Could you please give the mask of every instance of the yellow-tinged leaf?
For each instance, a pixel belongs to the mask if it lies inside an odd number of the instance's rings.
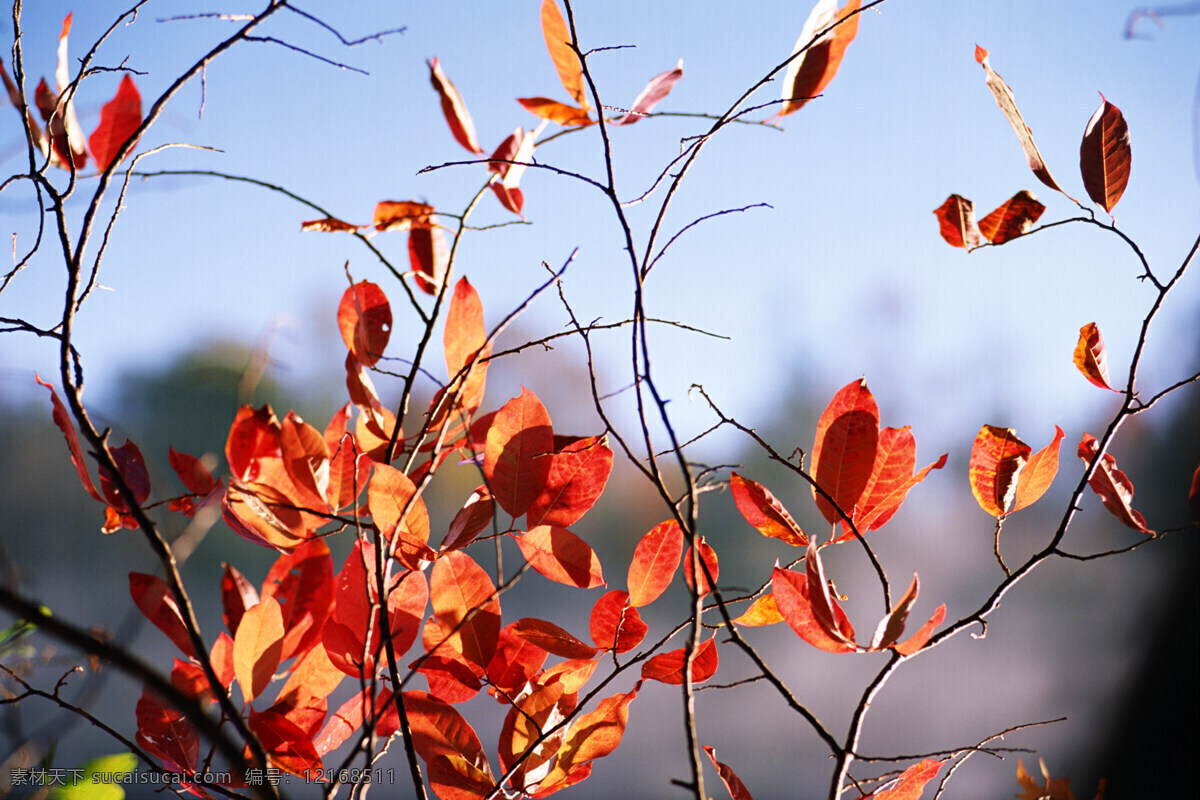
[[[265,597],[256,605],[247,610],[243,616],[234,637],[233,656],[235,674],[247,703],[259,696],[269,683],[280,661],[285,633],[281,608],[275,598]]]
[[[1097,387],[1118,392],[1109,382],[1106,351],[1101,333],[1094,322],[1089,322],[1080,329],[1079,337],[1073,356],[1074,363],[1087,380]]]
[[[543,0],[540,13],[543,36],[561,83],[571,97],[586,111],[590,106],[587,100],[580,59],[571,44],[572,40],[571,33],[559,9],[555,0]]]
[[[1032,452],[1031,448],[1017,437],[1014,429],[983,425],[973,445],[969,469],[969,478],[973,494],[983,511],[1000,518],[1010,511],[1016,495],[1019,477]]]

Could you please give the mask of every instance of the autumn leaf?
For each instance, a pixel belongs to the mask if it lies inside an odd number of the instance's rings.
[[[1131,154],[1129,131],[1121,111],[1105,99],[1101,93],[1102,104],[1088,121],[1080,146],[1080,168],[1085,188],[1090,198],[1110,214],[1125,191],[1130,174]]]
[[[853,633],[847,620],[844,624],[851,634],[848,638],[841,633],[837,637],[831,636],[819,621],[810,599],[811,589],[807,575],[775,567],[772,573],[771,583],[774,597],[780,614],[797,635],[810,644],[820,649],[835,653],[853,652],[857,647],[852,643]],[[835,614],[841,610],[834,603]],[[845,620],[843,613],[839,620]]]
[[[946,614],[946,607],[944,603],[935,610],[934,615],[914,634],[908,639],[891,647],[902,656],[910,656],[924,648],[929,641],[937,627],[944,622]]]
[[[864,378],[847,385],[837,392],[818,421],[812,457],[812,474],[818,486],[831,497],[841,511],[850,516],[871,477],[876,457],[879,429],[879,411]],[[836,508],[814,486],[813,493],[819,510],[831,525],[842,518]]]
[[[470,725],[452,706],[423,692],[407,690],[402,696],[411,725],[413,746],[428,765],[439,756],[449,756],[462,758],[489,776],[491,771],[478,736]]]
[[[114,97],[102,107],[99,124],[89,138],[88,143],[98,170],[102,172],[108,169],[118,152],[134,134],[142,123],[141,96],[131,77],[125,74]]]
[[[501,701],[520,694],[541,672],[550,652],[516,632],[516,623],[511,623],[501,628],[495,653],[486,668],[485,672],[490,692]]]
[[[733,624],[746,627],[756,627],[774,624],[784,621],[784,617],[780,612],[774,595],[771,591],[755,599],[747,609],[738,617],[732,620]]]
[[[67,409],[58,396],[52,384],[42,381],[39,375],[35,375],[35,381],[50,392],[52,407],[52,420],[62,433],[67,444],[71,460],[76,469],[84,489],[96,500],[101,503],[105,502],[95,487],[87,468],[76,432]]]
[[[550,622],[535,618],[528,617],[518,620],[513,626],[513,633],[554,655],[569,659],[589,659],[594,657],[597,652],[595,648],[578,639],[562,628]]]
[[[588,110],[562,103],[546,97],[517,98],[517,102],[528,111],[538,117],[563,126],[572,126],[583,127],[596,123],[590,118]]]
[[[1027,232],[1043,213],[1045,208],[1032,193],[1026,190],[1022,190],[991,212],[979,222],[979,230],[983,237],[994,244],[1002,244]]]
[[[519,187],[519,183],[532,160],[536,139],[537,131],[526,131],[522,128],[518,128],[498,146],[488,162],[488,169],[497,175],[499,180],[493,180],[490,186],[504,207],[518,216],[522,215],[524,196]]]
[[[852,517],[857,528],[863,533],[880,528],[895,514],[912,488],[926,478],[930,471],[943,468],[948,457],[945,453],[936,461],[914,473],[916,461],[916,444],[910,428],[906,426],[899,429],[888,427],[880,430],[875,460],[871,474],[855,507]],[[848,533],[839,538],[846,538],[854,534]]]
[[[1081,327],[1073,358],[1075,365],[1088,381],[1097,387],[1120,393],[1120,390],[1113,388],[1109,381],[1106,351],[1101,333],[1093,321]]]
[[[557,5],[555,0],[543,0],[540,13],[541,23],[545,43],[561,82],[568,93],[585,112],[590,106],[587,99],[580,60],[573,47],[571,33]]]
[[[577,522],[595,503],[602,494],[612,469],[613,455],[606,436],[580,437],[555,437],[555,451],[550,457],[550,468],[544,489],[532,502],[527,512],[528,525],[554,525],[565,527]]]
[[[439,96],[444,116],[456,141],[471,153],[480,154],[484,152],[477,142],[473,122],[458,91],[442,70],[437,58],[427,61],[431,82]]]
[[[282,659],[303,655],[318,644],[321,630],[332,609],[335,586],[333,564],[329,548],[322,539],[311,539],[292,551],[282,554],[273,564],[263,582],[263,597],[275,598],[280,604],[285,632]]]
[[[951,194],[942,205],[933,212],[938,219],[941,237],[953,247],[970,249],[980,246],[983,242],[982,236],[975,222],[973,202],[957,194]]]
[[[619,744],[628,722],[629,705],[637,695],[640,685],[640,681],[632,691],[603,699],[599,702],[595,711],[580,716],[571,724],[552,770],[539,785],[538,791],[544,793],[573,784],[587,775],[582,770],[594,760],[609,755]]]
[[[786,509],[766,487],[733,471],[730,480],[730,489],[737,508],[747,522],[765,536],[779,539],[794,546],[806,547],[808,543],[807,537]]]
[[[341,299],[338,310],[338,324],[344,342],[349,350],[365,366],[370,367],[376,364],[387,346],[392,326],[392,314],[387,298],[378,285],[364,280],[348,288]]]
[[[1089,484],[1108,510],[1127,526],[1153,536],[1154,532],[1146,527],[1143,515],[1132,508],[1133,485],[1126,475],[1117,466],[1115,458],[1106,452],[1089,479]],[[1077,448],[1078,455],[1087,466],[1093,462],[1099,449],[1099,442],[1091,435],[1085,432]]]
[[[520,396],[509,401],[500,409],[488,431],[484,462],[484,473],[495,500],[503,509],[515,518],[523,515],[545,488],[551,465],[550,455],[554,450],[553,432],[549,415],[536,396],[524,387]]]
[[[748,790],[732,769],[727,765],[717,760],[714,747],[704,745],[703,749],[717,770],[732,800],[753,800]]]
[[[34,147],[41,153],[46,154],[46,143],[40,126],[34,117],[32,109],[24,106],[23,98],[18,88],[9,75],[3,64],[4,60],[0,59],[0,76],[12,105],[20,112],[25,108],[26,121],[28,125]]]
[[[485,571],[461,550],[443,554],[435,563],[430,578],[430,599],[437,622],[447,634],[447,645],[469,662],[485,669],[496,651],[501,623],[500,606],[495,587]]]
[[[873,798],[873,800],[918,800],[922,795],[925,786],[936,776],[944,762],[930,759],[919,762],[909,767],[897,778],[863,798]]]
[[[637,609],[630,604],[628,592],[613,590],[602,596],[593,607],[589,620],[590,633],[597,648],[601,650],[613,650],[617,653],[623,653],[637,646],[642,641],[649,627],[643,622]]]
[[[135,710],[137,729],[135,740],[139,746],[160,759],[167,770],[176,773],[195,773],[199,751],[199,733],[184,713],[164,703],[148,688],[144,688]]]
[[[450,383],[445,393],[452,394],[461,387],[459,403],[466,414],[473,414],[482,401],[485,388],[487,365],[486,359],[491,349],[487,342],[482,303],[477,292],[464,276],[456,283],[447,312],[443,337],[444,358]]]
[[[917,598],[919,590],[919,580],[915,571],[912,581],[905,593],[893,606],[891,610],[879,623],[872,639],[870,650],[881,650],[896,644],[903,632],[911,609]]]
[[[354,232],[365,226],[349,223],[339,219],[331,217],[327,217],[312,220],[302,221],[301,226],[301,232]]]
[[[570,586],[587,589],[605,586],[600,563],[593,549],[577,536],[563,527],[543,525],[532,528],[528,533],[514,536],[524,557],[533,568],[548,579]]]
[[[373,215],[373,225],[376,231],[385,232],[409,230],[415,226],[427,226],[431,224],[431,216],[435,209],[427,204],[415,201],[381,201],[376,204]]]
[[[713,583],[717,581],[719,576],[719,562],[715,551],[702,536],[698,538],[698,546],[703,564],[699,572],[699,596],[705,596],[712,591]],[[683,570],[686,583],[690,591],[697,584],[693,576],[693,565],[692,550],[689,546],[683,557]]]
[[[50,122],[49,128],[53,134],[62,131],[60,135],[53,135],[52,144],[63,166],[70,160],[76,170],[82,169],[86,164],[87,156],[82,129],[76,115],[73,97],[69,96],[62,104],[59,116]],[[64,18],[59,38],[55,78],[59,99],[65,95],[71,82],[70,68],[71,64],[68,54],[68,38],[74,14],[70,13]]]
[[[195,652],[181,613],[174,595],[162,579],[152,575],[132,571],[129,575],[130,593],[139,610],[182,651],[189,656],[194,656]]]
[[[486,486],[480,486],[475,490],[452,520],[441,548],[443,552],[460,549],[468,545],[492,523],[495,505]]]
[[[680,59],[676,68],[658,75],[651,79],[647,85],[637,96],[626,114],[618,119],[610,123],[617,126],[632,125],[650,113],[654,107],[666,97],[683,75],[682,59]]]
[[[221,595],[223,611],[222,617],[227,628],[231,633],[235,633],[242,617],[247,610],[259,602],[259,596],[257,591],[241,572],[226,562],[221,582]]]
[[[676,520],[668,520],[657,525],[640,539],[629,566],[627,581],[630,606],[637,607],[647,605],[659,597],[669,585],[680,562],[684,547],[682,532]]]
[[[975,439],[969,465],[969,477],[972,491],[981,508],[992,516],[1001,517],[1008,513],[1015,499],[1020,473],[1027,463],[1032,452],[1031,448],[1017,437],[1013,429],[984,425]]]
[[[449,249],[442,227],[430,224],[414,224],[410,229],[408,241],[408,251],[411,270],[418,288],[430,295],[437,295],[445,279],[448,267]]]
[[[1075,202],[1057,183],[1048,169],[1033,139],[1032,132],[1017,108],[1012,90],[993,69],[989,62],[989,51],[977,45],[975,49],[975,59],[984,68],[986,75],[986,83],[999,107],[1017,136],[1028,165],[1035,176],[1045,184]]]
[[[654,656],[644,663],[641,670],[641,678],[655,680],[670,685],[682,685],[684,681],[684,670],[686,662],[686,648],[676,650]],[[693,683],[702,683],[712,677],[718,667],[719,658],[714,637],[706,640],[700,644],[692,664],[691,677]]]
[[[823,91],[836,75],[846,49],[857,35],[859,0],[852,0],[839,11],[836,7],[836,0],[818,0],[804,26],[793,50],[793,55],[812,43],[803,53],[791,60],[783,79],[782,99],[784,103],[777,116],[782,117],[794,113]]]
[[[1060,445],[1065,435],[1062,429],[1056,425],[1056,432],[1050,444],[1030,456],[1018,477],[1016,492],[1011,513],[1026,507],[1037,501],[1042,496],[1052,483],[1058,470]]]
[[[280,662],[283,648],[284,631],[281,607],[275,599],[267,597],[246,611],[237,627],[234,637],[233,653],[235,673],[246,702],[251,702],[266,688]]]

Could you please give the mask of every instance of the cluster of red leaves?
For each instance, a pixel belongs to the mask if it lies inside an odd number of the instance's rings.
[[[35,90],[34,104],[47,128],[44,133],[29,109],[26,121],[35,146],[56,166],[65,169],[81,170],[87,165],[89,149],[98,170],[102,172],[109,168],[118,152],[134,134],[142,123],[140,94],[130,76],[124,74],[114,97],[102,106],[99,124],[86,140],[74,109],[74,89],[72,85],[68,52],[68,37],[74,15],[68,14],[63,21],[57,49],[56,90],[51,89],[43,77]],[[19,110],[25,107],[20,91],[0,62],[0,75],[13,106]]]

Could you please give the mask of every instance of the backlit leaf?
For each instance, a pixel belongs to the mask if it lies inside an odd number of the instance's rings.
[[[594,551],[580,538],[566,529],[555,526],[542,525],[514,537],[524,557],[535,570],[549,579],[567,585],[586,589],[605,586],[600,563]]]
[[[430,72],[431,82],[439,96],[443,113],[454,137],[459,144],[472,153],[480,154],[484,152],[477,142],[473,122],[458,91],[443,72],[436,57],[427,62]]]
[[[569,105],[544,97],[517,98],[517,102],[525,109],[537,116],[563,126],[576,126],[583,127],[596,123],[589,116],[586,109]]]
[[[555,0],[543,0],[540,13],[543,36],[561,83],[577,104],[586,110],[589,106],[586,95],[580,59],[571,45],[571,33],[558,7]]]
[[[528,617],[518,620],[513,626],[513,632],[521,637],[552,654],[566,659],[592,659],[596,654],[596,649],[575,637],[561,627],[541,619]]]
[[[486,530],[493,520],[495,505],[485,485],[477,488],[453,519],[442,546],[443,551],[460,549],[471,543],[482,531]]]
[[[806,547],[808,543],[807,537],[786,509],[766,487],[733,471],[730,480],[731,492],[737,508],[747,522],[765,536],[779,539],[794,546]]]
[[[552,462],[550,455],[554,450],[554,439],[550,417],[536,395],[523,387],[521,395],[507,402],[497,413],[488,432],[484,461],[484,473],[495,500],[507,512],[515,518],[524,514],[546,486]]]
[[[808,597],[814,618],[827,635],[852,647],[856,647],[854,630],[834,597],[829,580],[825,576],[819,550],[815,542],[810,542],[805,559],[808,590]]]
[[[478,293],[464,276],[455,286],[447,313],[443,339],[445,361],[448,375],[452,381],[464,379],[458,377],[478,355],[483,360],[490,354],[490,347],[485,348],[487,336],[484,321],[482,305]],[[463,385],[460,402],[468,414],[473,413],[482,401],[487,366],[486,361],[474,364]],[[452,387],[457,388],[458,383],[451,383]]]
[[[684,547],[683,534],[676,520],[668,520],[657,525],[641,538],[636,548],[628,570],[629,604],[635,607],[647,605],[659,597],[670,584],[680,563]]]
[[[686,648],[679,649],[657,655],[644,662],[641,671],[641,678],[655,680],[670,685],[682,685],[684,681],[686,657]],[[719,659],[715,638],[710,638],[700,644],[693,661],[691,675],[693,683],[701,683],[712,677],[719,665]]]
[[[338,310],[338,324],[344,343],[360,362],[369,367],[375,365],[386,348],[392,328],[392,314],[387,298],[378,285],[364,280],[347,289],[342,298]]]
[[[878,442],[876,458],[872,473],[854,510],[853,520],[861,533],[880,528],[895,514],[911,489],[917,484],[923,481],[930,471],[944,467],[948,456],[944,453],[940,458],[913,475],[916,459],[916,445],[909,426],[898,429],[889,427],[881,430]]]
[[[924,648],[938,626],[945,620],[946,612],[946,606],[943,604],[938,607],[932,617],[910,638],[893,646],[894,650],[904,656],[909,656]]]
[[[1000,517],[1009,512],[1015,499],[1020,474],[1028,461],[1032,451],[1030,447],[1019,439],[1013,429],[984,425],[975,439],[969,465],[969,478],[973,494],[982,509],[993,516]]]
[[[780,612],[775,598],[772,592],[767,593],[755,599],[743,614],[731,621],[736,625],[747,627],[755,627],[769,625],[784,621],[784,617]]]
[[[281,660],[284,632],[281,608],[276,599],[267,597],[245,612],[234,635],[233,657],[235,673],[246,702],[252,701],[266,688]]]
[[[52,420],[64,436],[71,456],[71,460],[75,467],[85,490],[98,502],[105,502],[96,488],[88,472],[76,432],[69,413],[66,407],[59,398],[52,384],[47,383],[41,380],[40,376],[35,374],[35,381],[50,391],[52,406]]]
[[[1120,110],[1105,99],[1101,93],[1101,105],[1089,120],[1080,146],[1080,168],[1085,188],[1090,198],[1110,214],[1124,192],[1130,175],[1131,159],[1130,137],[1126,123]]]
[[[148,619],[187,655],[194,657],[195,653],[175,597],[164,581],[156,576],[137,572],[130,572],[129,579],[131,596],[137,606]]]
[[[643,622],[637,609],[629,603],[629,594],[623,591],[613,590],[602,596],[593,607],[589,620],[590,633],[594,643],[601,650],[613,650],[617,653],[627,652],[638,645],[643,639],[649,627]]]
[[[719,576],[719,565],[717,556],[713,548],[706,543],[705,539],[701,536],[698,540],[699,551],[704,565],[707,569],[707,576],[703,568],[699,571],[700,581],[700,596],[705,596],[712,591],[713,582],[717,581]],[[692,551],[689,547],[683,557],[683,570],[686,583],[691,590],[694,585]]]
[[[241,572],[226,562],[221,582],[221,595],[223,611],[223,620],[227,628],[231,633],[235,633],[239,623],[246,610],[255,605],[259,602],[259,596],[257,591]]]
[[[973,202],[957,194],[951,194],[942,205],[933,212],[937,218],[941,235],[946,242],[954,247],[970,249],[980,246],[983,242],[981,233],[976,225]]]
[[[260,713],[251,708],[246,722],[250,730],[257,736],[273,766],[295,775],[305,777],[322,771],[322,761],[308,733],[281,713],[270,709]]]
[[[1073,198],[1060,188],[1048,169],[1033,139],[1032,133],[1016,106],[1012,90],[992,68],[989,62],[989,54],[987,50],[977,45],[975,49],[975,59],[984,68],[986,75],[986,83],[999,107],[1015,133],[1017,137],[1028,165],[1037,178],[1049,187],[1063,194],[1074,202]]]
[[[362,226],[346,222],[336,218],[328,217],[301,222],[301,232],[351,232],[359,230]]]
[[[501,628],[496,651],[486,669],[487,680],[490,685],[490,691],[500,700],[518,695],[528,683],[536,678],[549,655],[548,651],[516,633],[515,629],[516,623],[512,623]]]
[[[990,213],[979,222],[979,231],[983,237],[994,244],[1001,244],[1026,233],[1045,211],[1045,206],[1040,203],[1032,193],[1026,190],[1022,190]]]
[[[779,612],[788,624],[803,640],[820,649],[835,653],[853,652],[856,647],[840,638],[833,638],[818,621],[809,598],[809,581],[805,574],[774,567],[771,581],[773,593]]]
[[[489,776],[491,771],[478,736],[464,718],[451,706],[423,692],[409,691],[403,693],[403,701],[410,720],[414,747],[427,764],[440,755],[461,757]]]
[[[137,725],[136,741],[138,745],[161,760],[168,771],[178,773],[193,773],[196,769],[199,750],[199,736],[193,724],[189,721],[184,713],[164,703],[148,688],[144,688],[135,710]]]
[[[430,598],[435,616],[441,628],[449,634],[447,644],[471,663],[485,669],[496,650],[501,624],[500,604],[493,584],[487,573],[461,550],[442,554],[434,564],[430,580]]]
[[[142,454],[133,442],[127,440],[121,447],[109,447],[109,452],[117,468],[119,474],[134,496],[135,501],[140,505],[148,499],[151,489],[148,471]],[[107,469],[102,467],[99,471],[100,487],[110,507],[119,512],[125,513],[129,510],[125,500],[119,492],[115,481]]]
[[[86,165],[87,155],[82,129],[76,115],[73,97],[68,97],[64,103],[61,111],[64,134],[61,143],[56,136],[53,144],[64,162],[68,156],[73,163],[76,170],[81,169]],[[68,38],[74,14],[70,12],[64,19],[59,38],[55,78],[59,96],[65,95],[71,80],[70,70],[71,64],[68,53]]]
[[[211,472],[200,460],[186,453],[176,451],[173,447],[169,447],[168,455],[169,463],[184,486],[189,492],[203,497],[208,495],[218,484]]]
[[[545,487],[534,500],[527,511],[528,525],[553,525],[565,527],[575,523],[592,507],[603,492],[612,468],[613,454],[608,445],[606,436],[573,438],[555,437],[555,451],[550,457],[550,468]]]
[[[704,746],[703,749],[716,768],[732,800],[753,800],[748,790],[732,769],[727,765],[717,760],[714,747]]]
[[[1074,363],[1087,380],[1097,387],[1118,392],[1109,382],[1106,351],[1101,333],[1094,322],[1090,322],[1081,328],[1078,341],[1073,356]]]
[[[638,121],[651,112],[655,106],[669,94],[673,87],[683,75],[682,60],[680,59],[676,68],[656,76],[650,80],[646,87],[637,96],[626,114],[620,118],[612,121],[611,125],[631,125]]]
[[[578,781],[570,777],[579,769],[594,760],[608,755],[619,745],[628,721],[629,705],[635,699],[641,682],[629,693],[615,695],[600,701],[595,711],[579,716],[570,727],[553,769],[539,787],[539,791],[544,792],[561,785],[565,786]]]
[[[790,62],[783,78],[783,105],[778,115],[782,117],[795,112],[823,91],[837,73],[846,49],[857,35],[859,0],[851,0],[840,11],[836,9],[836,0],[818,0],[806,22],[793,50],[795,54],[819,36],[809,48]]]
[[[864,379],[852,382],[837,392],[818,422],[812,457],[812,473],[817,483],[847,515],[851,514],[872,474],[879,435],[879,411]],[[829,523],[833,524],[841,518],[834,506],[814,489],[814,495],[818,508]]]
[[[292,551],[282,554],[271,567],[263,583],[263,597],[272,597],[280,603],[285,634],[282,659],[304,654],[318,643],[321,630],[331,611],[335,588],[332,558],[328,547],[322,539],[312,539]]]
[[[440,800],[483,800],[494,794],[496,782],[489,774],[460,756],[440,754],[427,764],[429,781],[431,788]]]
[[[925,785],[931,781],[937,774],[944,762],[935,760],[924,760],[907,768],[898,778],[867,796],[876,800],[919,800],[924,790]]]
[[[914,578],[903,596],[893,605],[892,609],[879,623],[872,639],[870,649],[879,650],[892,646],[897,642],[904,631],[908,616],[919,592],[919,582],[916,572]]]
[[[406,474],[386,464],[376,464],[368,485],[368,506],[375,523],[386,538],[398,537],[401,543],[396,552],[398,558],[411,569],[420,570],[432,556],[427,545],[430,533],[430,523],[424,500],[416,494],[416,487]]]
[[[399,231],[408,230],[415,226],[427,226],[431,224],[431,217],[434,211],[433,207],[427,204],[416,201],[381,201],[376,204],[373,214],[372,224],[377,232]]]
[[[1106,452],[1089,480],[1089,485],[1101,499],[1106,508],[1127,526],[1153,536],[1153,531],[1147,528],[1143,516],[1131,507],[1134,489],[1130,480],[1117,466],[1115,458]],[[1088,465],[1092,463],[1099,449],[1098,440],[1085,432],[1077,449],[1078,456]]]
[[[1016,493],[1011,513],[1026,507],[1037,501],[1042,496],[1052,483],[1058,470],[1060,444],[1066,434],[1056,425],[1056,433],[1051,443],[1030,456],[1018,479]]]
[[[427,294],[435,295],[440,291],[447,272],[449,255],[449,248],[442,228],[432,224],[414,224],[409,232],[408,247],[410,265],[417,287]]]
[[[137,130],[142,123],[141,96],[131,77],[127,74],[122,77],[117,91],[113,98],[101,108],[100,122],[89,138],[88,143],[98,170],[102,172],[108,168],[121,148]]]

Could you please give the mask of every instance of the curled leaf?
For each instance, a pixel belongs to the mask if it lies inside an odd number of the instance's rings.
[[[589,116],[586,109],[569,105],[544,97],[529,97],[527,98],[517,98],[517,102],[528,111],[539,117],[563,126],[574,126],[583,127],[596,123]]]
[[[1008,513],[1016,496],[1019,477],[1032,452],[1031,448],[1017,437],[1013,429],[984,425],[975,439],[969,465],[969,478],[973,494],[983,510],[995,517],[1001,517]]]
[[[554,0],[543,0],[540,12],[541,24],[545,43],[559,77],[561,83],[571,97],[586,111],[589,107],[586,95],[580,59],[573,47],[570,31]]]
[[[784,103],[778,115],[782,117],[794,113],[823,91],[836,74],[846,49],[857,33],[859,0],[852,0],[838,12],[835,0],[819,0],[811,12],[793,49],[795,54],[807,46],[807,50],[791,60],[783,79],[782,99]]]
[[[807,537],[785,508],[766,487],[733,471],[730,480],[730,487],[736,506],[746,521],[765,536],[779,539],[794,546],[806,547],[808,543]]]
[[[979,222],[979,230],[983,237],[994,244],[1001,244],[1024,234],[1043,213],[1045,208],[1032,193],[1026,190],[1022,190],[991,212]]]
[[[1133,509],[1131,505],[1134,490],[1131,481],[1117,466],[1115,458],[1106,452],[1089,480],[1089,484],[1109,511],[1128,527],[1152,535],[1154,532],[1146,527],[1143,515]],[[1098,440],[1085,432],[1077,449],[1077,454],[1086,464],[1090,465],[1099,449]]]
[[[348,288],[341,299],[338,310],[338,321],[343,340],[349,350],[365,367],[375,366],[389,341],[392,324],[392,315],[388,299],[378,285],[364,280]]]
[[[1074,363],[1087,380],[1095,386],[1115,392],[1120,392],[1109,383],[1106,351],[1101,333],[1094,322],[1090,322],[1081,328],[1078,341],[1073,356]]]
[[[683,74],[682,59],[680,59],[676,68],[654,77],[635,99],[629,110],[625,115],[611,123],[618,126],[634,124],[642,118],[650,113],[655,106],[668,95]]]
[[[1058,470],[1060,445],[1065,435],[1062,429],[1056,425],[1056,432],[1052,442],[1042,449],[1030,456],[1018,478],[1015,496],[1011,513],[1026,507],[1037,501],[1051,485]]]
[[[431,83],[439,95],[443,113],[454,137],[459,144],[472,153],[480,154],[484,152],[477,142],[473,122],[458,91],[442,70],[436,57],[427,62],[430,72]]]
[[[1130,175],[1131,153],[1129,131],[1121,111],[1105,99],[1101,93],[1101,105],[1089,120],[1080,146],[1080,168],[1085,188],[1090,198],[1110,214],[1124,192]]]
[[[953,247],[971,249],[982,244],[982,236],[975,222],[973,202],[957,194],[951,194],[942,205],[933,212],[937,218],[942,238]]]

